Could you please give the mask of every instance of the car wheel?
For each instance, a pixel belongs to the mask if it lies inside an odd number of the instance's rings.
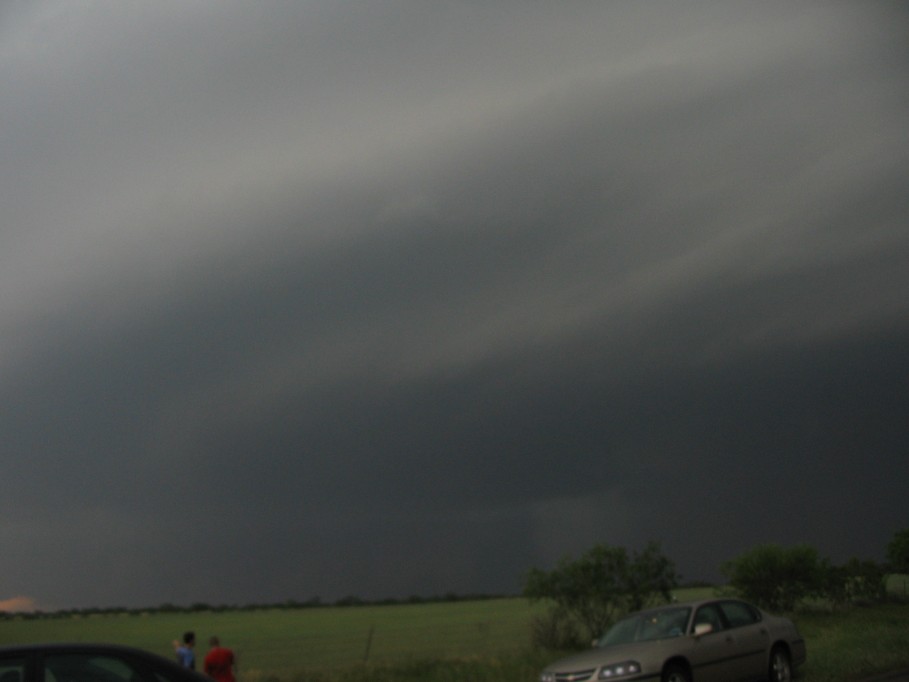
[[[769,667],[769,678],[770,682],[791,682],[792,678],[792,672],[790,658],[788,652],[782,647],[775,647],[771,653]]]
[[[686,668],[677,664],[671,664],[664,669],[661,680],[664,682],[692,682],[690,674]]]

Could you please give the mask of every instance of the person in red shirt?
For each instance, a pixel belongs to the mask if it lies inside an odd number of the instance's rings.
[[[228,648],[220,646],[219,637],[213,636],[209,639],[210,649],[204,659],[203,668],[206,675],[207,675],[217,682],[236,682],[234,674],[235,664],[235,657],[233,651]]]

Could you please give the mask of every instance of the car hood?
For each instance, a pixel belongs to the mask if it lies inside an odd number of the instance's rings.
[[[579,670],[630,660],[638,661],[646,670],[650,661],[663,658],[672,650],[678,650],[682,637],[668,639],[614,645],[592,649],[578,654],[561,659],[547,666],[543,671],[550,672],[557,672]]]

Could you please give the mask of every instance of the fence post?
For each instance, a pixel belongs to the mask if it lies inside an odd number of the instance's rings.
[[[366,647],[364,655],[364,663],[368,662],[368,660],[370,653],[373,637],[375,627],[373,624],[370,628],[367,639]]]

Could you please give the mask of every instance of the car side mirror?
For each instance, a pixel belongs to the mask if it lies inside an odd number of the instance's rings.
[[[699,637],[709,633],[713,631],[713,626],[709,623],[699,623],[695,625],[694,632],[695,637]]]

